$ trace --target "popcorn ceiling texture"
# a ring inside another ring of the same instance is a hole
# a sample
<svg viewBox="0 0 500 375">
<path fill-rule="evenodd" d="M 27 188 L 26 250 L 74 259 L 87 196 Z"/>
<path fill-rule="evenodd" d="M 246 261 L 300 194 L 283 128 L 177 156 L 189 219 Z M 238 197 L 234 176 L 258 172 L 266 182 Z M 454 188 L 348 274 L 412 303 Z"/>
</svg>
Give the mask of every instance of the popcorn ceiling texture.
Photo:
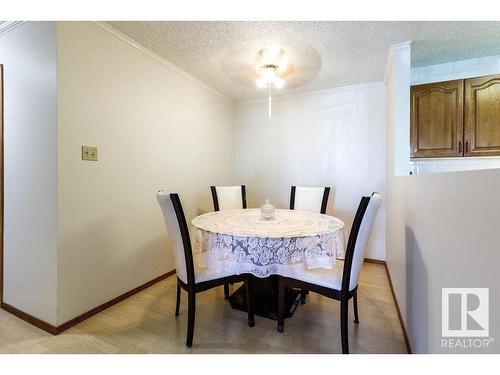
<svg viewBox="0 0 500 375">
<path fill-rule="evenodd" d="M 108 22 L 108 24 L 157 54 L 170 61 L 236 102 L 241 102 L 266 96 L 265 90 L 259 90 L 255 84 L 256 74 L 255 69 L 256 57 L 259 50 L 269 44 L 283 44 L 292 66 L 286 78 L 285 86 L 278 94 L 298 94 L 304 92 L 383 80 L 386 61 L 389 45 L 408 40 L 412 41 L 412 66 L 422 66 L 460 60 L 475 57 L 500 54 L 500 22 L 247 22 L 120 22 Z"/>
</svg>

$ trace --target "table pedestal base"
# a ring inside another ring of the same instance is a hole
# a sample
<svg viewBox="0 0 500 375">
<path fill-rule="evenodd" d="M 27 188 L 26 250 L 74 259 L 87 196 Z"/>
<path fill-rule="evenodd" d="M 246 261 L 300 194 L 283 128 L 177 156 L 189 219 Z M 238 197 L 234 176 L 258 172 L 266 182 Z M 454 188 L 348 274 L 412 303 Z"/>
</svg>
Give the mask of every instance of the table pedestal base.
<svg viewBox="0 0 500 375">
<path fill-rule="evenodd" d="M 255 314 L 273 320 L 277 320 L 278 294 L 278 275 L 262 279 L 257 277 L 253 279 L 252 286 L 252 299 Z M 287 289 L 285 292 L 285 318 L 291 317 L 300 301 L 300 291 L 292 289 Z M 232 308 L 242 311 L 247 311 L 246 300 L 246 293 L 245 286 L 243 286 L 238 289 L 228 298 Z"/>
</svg>

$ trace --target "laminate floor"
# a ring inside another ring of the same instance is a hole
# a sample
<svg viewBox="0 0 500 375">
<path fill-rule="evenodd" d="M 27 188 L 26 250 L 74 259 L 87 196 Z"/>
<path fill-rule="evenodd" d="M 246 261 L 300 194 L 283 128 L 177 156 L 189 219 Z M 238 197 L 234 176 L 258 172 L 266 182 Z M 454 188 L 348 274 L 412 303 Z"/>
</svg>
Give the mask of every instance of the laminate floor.
<svg viewBox="0 0 500 375">
<path fill-rule="evenodd" d="M 306 305 L 299 305 L 293 317 L 285 321 L 285 331 L 281 333 L 276 332 L 276 322 L 256 316 L 256 326 L 250 329 L 247 324 L 246 313 L 233 310 L 223 298 L 223 287 L 217 288 L 197 295 L 197 311 L 193 348 L 185 348 L 187 317 L 187 294 L 182 292 L 180 317 L 174 317 L 176 276 L 171 277 L 115 305 L 57 336 L 53 336 L 21 320 L 5 311 L 0 309 L 0 353 L 341 353 L 339 303 L 313 293 L 309 294 Z M 353 324 L 352 301 L 350 307 L 349 339 L 351 353 L 406 353 L 406 348 L 394 301 L 392 297 L 384 265 L 365 263 L 361 274 L 358 294 L 360 317 L 360 325 Z"/>
</svg>

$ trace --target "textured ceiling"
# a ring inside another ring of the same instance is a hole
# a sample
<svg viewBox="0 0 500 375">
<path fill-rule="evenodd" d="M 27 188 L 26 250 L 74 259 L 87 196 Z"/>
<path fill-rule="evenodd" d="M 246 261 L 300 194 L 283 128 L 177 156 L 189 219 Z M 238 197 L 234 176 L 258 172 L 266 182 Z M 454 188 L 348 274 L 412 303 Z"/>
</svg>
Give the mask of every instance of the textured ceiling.
<svg viewBox="0 0 500 375">
<path fill-rule="evenodd" d="M 265 96 L 265 92 L 255 86 L 256 75 L 255 68 L 256 55 L 261 48 L 271 44 L 281 44 L 289 58 L 292 69 L 280 94 L 290 94 L 383 80 L 388 49 L 391 44 L 412 40 L 412 66 L 422 66 L 475 57 L 500 54 L 500 22 L 166 22 L 107 22 L 113 27 L 147 48 L 170 61 L 236 102 L 244 101 Z"/>
</svg>

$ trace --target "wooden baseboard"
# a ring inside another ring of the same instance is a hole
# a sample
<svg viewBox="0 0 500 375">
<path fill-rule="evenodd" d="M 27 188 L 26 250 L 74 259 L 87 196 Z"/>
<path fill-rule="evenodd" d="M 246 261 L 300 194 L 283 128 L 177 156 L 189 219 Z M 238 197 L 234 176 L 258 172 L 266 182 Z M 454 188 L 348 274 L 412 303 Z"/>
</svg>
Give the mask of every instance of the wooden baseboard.
<svg viewBox="0 0 500 375">
<path fill-rule="evenodd" d="M 399 306 L 395 293 L 393 286 L 392 280 L 390 274 L 386 261 L 377 259 L 365 258 L 363 262 L 379 264 L 384 266 L 389 283 L 394 302 L 396 307 L 398 316 L 402 329 L 405 342 L 407 348 L 408 354 L 412 353 L 410 344 L 409 340 L 405 326 Z"/>
<path fill-rule="evenodd" d="M 412 352 L 409 340 L 405 326 L 399 306 L 393 286 L 393 285 L 389 270 L 386 262 L 384 262 L 385 269 L 388 279 L 391 291 L 396 307 L 398 316 L 402 329 L 408 353 L 408 354 L 412 354 Z"/>
<path fill-rule="evenodd" d="M 365 258 L 364 261 L 364 262 L 371 263 L 379 264 L 384 265 L 386 264 L 385 260 L 381 260 L 369 258 Z"/>
<path fill-rule="evenodd" d="M 1 304 L 1 308 L 15 316 L 41 329 L 54 335 L 58 334 L 57 327 L 46 322 L 29 314 L 22 311 L 6 303 L 2 302 Z"/>
<path fill-rule="evenodd" d="M 22 311 L 8 304 L 1 302 L 1 308 L 21 319 L 41 329 L 54 335 L 56 335 L 70 328 L 116 304 L 149 287 L 175 274 L 175 270 L 172 270 L 154 279 L 131 290 L 105 303 L 100 305 L 73 319 L 58 326 L 55 326 L 48 323 Z"/>
</svg>

